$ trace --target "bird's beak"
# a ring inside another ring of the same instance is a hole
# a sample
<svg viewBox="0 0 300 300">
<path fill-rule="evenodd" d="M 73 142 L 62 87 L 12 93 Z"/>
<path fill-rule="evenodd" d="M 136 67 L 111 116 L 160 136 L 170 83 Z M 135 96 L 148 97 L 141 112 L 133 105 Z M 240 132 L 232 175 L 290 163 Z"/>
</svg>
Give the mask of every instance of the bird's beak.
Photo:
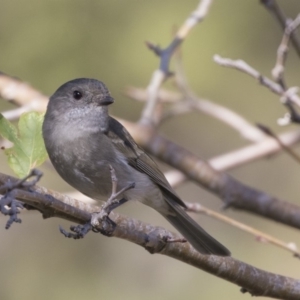
<svg viewBox="0 0 300 300">
<path fill-rule="evenodd" d="M 97 101 L 97 105 L 100 106 L 107 106 L 113 103 L 114 101 L 114 97 L 113 99 L 112 97 L 108 95 L 100 99 L 95 100 Z"/>
<path fill-rule="evenodd" d="M 112 104 L 114 102 L 114 98 L 113 98 L 110 96 L 106 96 L 102 101 L 102 105 L 107 105 L 105 106 Z"/>
</svg>

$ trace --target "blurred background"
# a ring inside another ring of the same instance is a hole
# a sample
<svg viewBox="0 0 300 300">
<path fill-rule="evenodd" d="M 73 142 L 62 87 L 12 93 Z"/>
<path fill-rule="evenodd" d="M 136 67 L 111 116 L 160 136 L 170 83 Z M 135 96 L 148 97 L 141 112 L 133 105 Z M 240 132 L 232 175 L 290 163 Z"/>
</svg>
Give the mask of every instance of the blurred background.
<svg viewBox="0 0 300 300">
<path fill-rule="evenodd" d="M 105 81 L 116 101 L 111 110 L 114 115 L 134 121 L 139 118 L 142 105 L 124 96 L 123 91 L 128 86 L 146 87 L 153 72 L 158 67 L 158 59 L 145 46 L 146 39 L 165 47 L 170 42 L 174 29 L 179 27 L 198 4 L 198 0 L 172 1 L 146 1 L 138 0 L 116 1 L 91 0 L 83 1 L 75 0 L 29 1 L 12 0 L 0 2 L 0 71 L 20 78 L 49 96 L 64 82 L 79 77 L 92 77 Z M 146 299 L 251 299 L 250 295 L 241 295 L 239 287 L 178 261 L 159 255 L 151 255 L 143 249 L 125 241 L 93 234 L 76 241 L 64 238 L 59 232 L 58 225 L 68 229 L 70 223 L 57 219 L 43 221 L 41 215 L 35 212 L 25 212 L 21 214 L 23 225 L 14 224 L 8 232 L 4 229 L 7 218 L 0 215 L 0 300 L 55 299 Z M 277 22 L 258 1 L 216 0 L 204 22 L 194 29 L 183 44 L 182 51 L 184 68 L 192 89 L 199 95 L 235 110 L 250 121 L 263 123 L 278 133 L 296 127 L 279 128 L 276 120 L 286 112 L 276 96 L 249 77 L 234 70 L 223 68 L 215 64 L 212 58 L 214 54 L 237 59 L 243 59 L 269 77 L 275 62 L 277 48 L 282 38 L 282 32 Z M 208 159 L 248 144 L 236 132 L 210 117 L 195 112 L 168 121 L 161 127 L 161 132 L 172 140 L 204 158 Z M 289 253 L 273 246 L 257 242 L 253 237 L 230 226 L 204 216 L 195 216 L 202 226 L 232 251 L 233 257 L 265 270 L 292 277 L 299 278 L 300 262 Z M 299 205 L 299 188 L 300 166 L 284 153 L 243 166 L 230 172 L 236 178 L 245 183 Z M 273 235 L 287 242 L 292 241 L 300 245 L 299 231 L 295 229 L 239 211 L 227 210 L 226 215 Z M 186 183 L 177 190 L 185 201 L 197 201 L 215 210 L 221 209 L 222 203 L 218 198 L 192 183 Z M 147 207 L 136 203 L 131 203 L 119 208 L 120 212 L 153 224 L 160 225 L 173 230 L 158 214 Z M 40 184 L 65 193 L 72 190 L 53 170 L 41 167 L 45 174 Z M 288 58 L 286 73 L 288 86 L 299 85 L 299 59 L 291 46 Z M 299 0 L 280 0 L 279 3 L 289 17 L 294 18 L 300 11 Z M 7 165 L 5 156 L 1 151 L 0 158 L 1 172 L 12 174 Z M 0 99 L 0 111 L 11 109 L 12 105 Z"/>
</svg>

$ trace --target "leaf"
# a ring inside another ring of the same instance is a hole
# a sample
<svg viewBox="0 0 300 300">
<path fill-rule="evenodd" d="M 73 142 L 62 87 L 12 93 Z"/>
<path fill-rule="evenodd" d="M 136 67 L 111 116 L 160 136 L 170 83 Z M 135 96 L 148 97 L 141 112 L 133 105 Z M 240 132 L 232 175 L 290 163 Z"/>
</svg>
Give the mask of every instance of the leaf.
<svg viewBox="0 0 300 300">
<path fill-rule="evenodd" d="M 17 130 L 13 124 L 11 123 L 6 119 L 4 117 L 1 113 L 0 115 L 0 133 L 2 137 L 12 142 L 16 139 L 17 139 Z"/>
<path fill-rule="evenodd" d="M 42 125 L 44 117 L 44 114 L 36 112 L 23 113 L 19 120 L 17 128 L 0 114 L 0 135 L 14 144 L 12 148 L 5 149 L 5 153 L 8 157 L 8 163 L 16 175 L 20 177 L 26 176 L 32 168 L 34 168 L 43 163 L 47 159 L 47 154 L 42 136 Z"/>
</svg>

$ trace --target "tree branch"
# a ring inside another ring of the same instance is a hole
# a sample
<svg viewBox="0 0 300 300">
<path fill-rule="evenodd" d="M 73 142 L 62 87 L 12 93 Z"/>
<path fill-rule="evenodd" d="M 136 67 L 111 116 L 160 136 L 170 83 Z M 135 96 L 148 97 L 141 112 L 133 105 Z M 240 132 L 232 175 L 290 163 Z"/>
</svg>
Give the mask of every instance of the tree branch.
<svg viewBox="0 0 300 300">
<path fill-rule="evenodd" d="M 286 18 L 286 17 L 284 13 L 279 6 L 276 1 L 277 0 L 260 0 L 260 1 L 269 12 L 272 13 L 279 23 L 283 30 L 285 30 L 287 24 L 289 23 L 290 19 Z M 300 41 L 295 32 L 292 32 L 291 37 L 292 42 L 295 49 L 299 57 L 300 57 Z"/>
<path fill-rule="evenodd" d="M 222 257 L 211 255 L 203 255 L 199 253 L 188 243 L 173 242 L 169 243 L 166 241 L 180 239 L 178 235 L 169 232 L 162 228 L 156 227 L 112 212 L 110 216 L 117 225 L 111 236 L 127 240 L 143 247 L 151 253 L 156 253 L 168 256 L 189 264 L 242 287 L 242 292 L 248 292 L 252 295 L 259 296 L 266 296 L 278 299 L 287 299 L 291 300 L 299 298 L 300 290 L 300 281 L 261 270 L 231 257 Z M 100 210 L 94 206 L 88 205 L 42 187 L 36 185 L 31 187 L 31 191 L 23 190 L 21 187 L 15 190 L 15 194 L 16 198 L 29 205 L 36 207 L 43 213 L 44 217 L 58 217 L 73 221 L 80 224 L 88 222 L 91 218 L 91 213 L 96 209 Z M 4 185 L 8 183 L 13 184 L 19 182 L 16 178 L 0 173 L 0 184 Z"/>
<path fill-rule="evenodd" d="M 300 107 L 300 100 L 299 96 L 295 93 L 290 93 L 282 88 L 280 84 L 278 84 L 266 77 L 260 74 L 259 72 L 242 60 L 232 60 L 227 58 L 223 58 L 219 55 L 215 55 L 214 57 L 214 61 L 220 65 L 223 66 L 234 68 L 247 74 L 255 78 L 259 81 L 259 83 L 268 88 L 273 92 L 282 97 L 288 98 L 290 101 L 294 103 Z"/>
<path fill-rule="evenodd" d="M 280 240 L 274 237 L 252 227 L 244 224 L 217 212 L 216 212 L 205 207 L 198 203 L 186 203 L 187 211 L 191 212 L 204 214 L 225 223 L 235 227 L 243 231 L 255 236 L 256 240 L 261 241 L 259 242 L 269 243 L 282 248 L 294 254 L 294 256 L 300 258 L 300 253 L 295 243 L 291 242 L 287 243 Z"/>
<path fill-rule="evenodd" d="M 238 131 L 241 136 L 250 141 L 255 142 L 261 141 L 265 139 L 265 135 L 252 124 L 234 111 L 226 107 L 212 101 L 200 98 L 193 94 L 186 95 L 182 95 L 177 92 L 173 92 L 165 89 L 160 89 L 158 96 L 160 101 L 167 104 L 171 104 L 171 107 L 164 117 L 172 117 L 177 115 L 177 114 L 197 111 L 211 116 L 222 122 L 237 131 Z M 132 99 L 143 102 L 147 101 L 147 94 L 145 88 L 129 87 L 125 90 L 125 94 Z"/>
<path fill-rule="evenodd" d="M 284 121 L 281 120 L 277 122 L 282 125 L 285 125 L 291 122 L 300 123 L 300 117 L 293 105 L 300 107 L 300 98 L 297 94 L 300 88 L 296 87 L 293 87 L 286 89 L 284 84 L 275 82 L 266 77 L 261 74 L 255 69 L 242 60 L 232 60 L 227 58 L 223 58 L 219 55 L 215 55 L 213 60 L 217 63 L 222 66 L 229 67 L 236 69 L 245 73 L 257 79 L 260 84 L 268 88 L 273 92 L 281 97 L 281 102 L 286 105 L 290 113 L 286 115 Z"/>
<path fill-rule="evenodd" d="M 158 121 L 155 114 L 158 98 L 159 89 L 161 85 L 164 81 L 170 74 L 169 68 L 169 64 L 171 57 L 175 51 L 188 35 L 192 28 L 202 21 L 207 14 L 210 6 L 213 0 L 200 0 L 199 4 L 195 11 L 190 14 L 190 15 L 184 23 L 179 29 L 173 40 L 171 42 L 165 49 L 161 49 L 151 43 L 147 42 L 147 46 L 156 54 L 160 57 L 160 64 L 159 69 L 155 70 L 153 74 L 150 82 L 147 88 L 148 96 L 148 100 L 144 108 L 139 122 L 144 125 L 151 126 L 156 125 Z"/>
<path fill-rule="evenodd" d="M 187 150 L 175 144 L 155 133 L 151 127 L 131 123 L 120 120 L 127 127 L 138 143 L 156 157 L 179 170 L 192 180 L 219 196 L 224 202 L 226 207 L 230 207 L 243 210 L 254 213 L 273 220 L 298 228 L 300 228 L 300 208 L 297 206 L 271 196 L 243 184 L 233 178 L 225 173 L 221 173 L 212 168 L 209 164 Z M 25 97 L 28 98 L 27 92 L 30 94 L 33 89 L 25 84 L 22 95 L 16 94 L 17 99 L 16 102 L 22 102 Z M 275 140 L 272 142 L 276 144 L 270 150 L 263 152 L 265 156 L 278 146 Z M 9 83 L 12 78 L 5 76 Z M 263 141 L 261 145 L 265 145 Z M 44 96 L 42 98 L 46 100 Z"/>
<path fill-rule="evenodd" d="M 272 75 L 275 80 L 285 89 L 284 78 L 284 74 L 285 64 L 287 56 L 288 51 L 288 47 L 291 35 L 297 28 L 300 24 L 300 14 L 297 14 L 299 15 L 295 18 L 296 19 L 288 23 L 285 28 L 282 40 L 278 48 L 277 52 L 277 56 L 276 63 L 273 69 L 272 70 Z"/>
<path fill-rule="evenodd" d="M 45 111 L 48 101 L 48 97 L 47 97 L 33 88 L 29 85 L 20 80 L 13 77 L 0 72 L 0 96 L 4 99 L 11 102 L 16 105 L 21 107 L 18 109 L 20 114 L 24 112 L 35 110 L 36 111 Z M 7 113 L 4 112 L 3 115 L 5 116 Z M 14 113 L 14 117 L 17 117 Z"/>
<path fill-rule="evenodd" d="M 225 173 L 216 171 L 207 162 L 180 146 L 153 132 L 152 134 L 146 138 L 147 134 L 144 129 L 143 137 L 141 145 L 150 153 L 164 162 L 181 171 L 191 180 L 199 184 L 203 187 L 219 196 L 224 203 L 226 208 L 230 207 L 233 208 L 247 211 L 288 225 L 293 227 L 300 228 L 300 207 L 267 194 L 263 192 L 248 186 L 242 183 Z"/>
<path fill-rule="evenodd" d="M 210 165 L 217 171 L 226 171 L 234 169 L 240 166 L 243 166 L 250 163 L 254 161 L 270 155 L 275 154 L 282 150 L 282 147 L 274 139 L 270 138 L 265 138 L 263 141 L 226 153 L 208 160 L 209 165 Z M 294 145 L 300 142 L 300 133 L 297 129 L 296 131 L 290 131 L 282 134 L 278 136 L 282 144 L 289 147 Z M 187 177 L 183 173 L 178 170 L 174 169 L 165 173 L 165 175 L 172 186 L 176 187 L 186 181 Z"/>
</svg>

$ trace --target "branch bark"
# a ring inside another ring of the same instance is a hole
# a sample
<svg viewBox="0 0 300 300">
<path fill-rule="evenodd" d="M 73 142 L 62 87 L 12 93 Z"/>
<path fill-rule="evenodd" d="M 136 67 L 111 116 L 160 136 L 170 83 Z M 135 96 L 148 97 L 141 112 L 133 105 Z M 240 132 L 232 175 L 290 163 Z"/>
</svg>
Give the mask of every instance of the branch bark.
<svg viewBox="0 0 300 300">
<path fill-rule="evenodd" d="M 240 286 L 242 292 L 248 292 L 254 296 L 265 296 L 277 299 L 284 299 L 293 300 L 299 299 L 300 291 L 300 281 L 295 279 L 267 272 L 240 261 L 231 257 L 222 257 L 211 255 L 200 255 L 189 243 L 168 243 L 167 239 L 176 240 L 180 239 L 178 235 L 169 232 L 162 228 L 153 226 L 134 219 L 129 218 L 116 213 L 112 212 L 110 217 L 117 225 L 111 236 L 127 240 L 143 247 L 151 253 L 155 253 L 165 255 L 186 263 Z M 86 204 L 61 194 L 36 185 L 30 191 L 19 189 L 14 190 L 16 198 L 27 204 L 35 207 L 41 211 L 45 217 L 58 217 L 81 224 L 88 222 L 91 218 L 91 213 L 100 208 Z M 18 181 L 16 178 L 0 173 L 0 183 L 2 186 L 9 182 L 14 183 Z"/>
<path fill-rule="evenodd" d="M 274 16 L 280 25 L 283 30 L 285 30 L 286 26 L 289 21 L 289 19 L 287 18 L 282 10 L 278 4 L 276 0 L 260 0 L 260 1 L 269 12 L 274 15 Z M 296 32 L 292 32 L 291 37 L 292 42 L 295 49 L 299 57 L 300 57 L 300 39 L 297 37 Z"/>
<path fill-rule="evenodd" d="M 277 198 L 266 193 L 246 185 L 226 173 L 217 171 L 208 163 L 184 148 L 170 141 L 166 138 L 146 128 L 143 131 L 143 137 L 139 140 L 141 145 L 150 153 L 164 162 L 184 173 L 189 179 L 199 184 L 203 187 L 217 195 L 224 203 L 226 208 L 233 208 L 247 211 L 261 216 L 296 228 L 300 228 L 300 206 L 288 202 Z"/>
</svg>

